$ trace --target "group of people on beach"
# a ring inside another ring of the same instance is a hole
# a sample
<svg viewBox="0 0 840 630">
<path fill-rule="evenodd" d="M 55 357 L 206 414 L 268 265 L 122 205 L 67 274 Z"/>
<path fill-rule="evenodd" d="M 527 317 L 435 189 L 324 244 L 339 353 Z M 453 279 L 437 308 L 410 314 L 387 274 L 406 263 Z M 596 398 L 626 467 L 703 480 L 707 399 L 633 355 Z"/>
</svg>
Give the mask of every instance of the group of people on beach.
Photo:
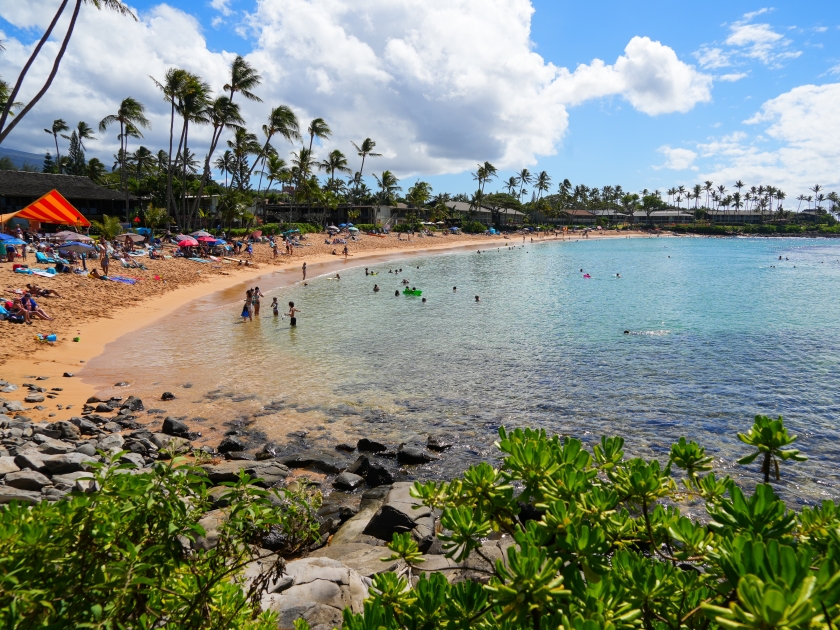
<svg viewBox="0 0 840 630">
<path fill-rule="evenodd" d="M 26 289 L 6 289 L 6 291 L 13 294 L 13 299 L 5 300 L 0 307 L 0 317 L 11 323 L 25 323 L 31 325 L 33 319 L 53 320 L 39 305 L 33 297 L 61 297 L 55 290 L 42 288 L 37 285 L 26 284 Z"/>
<path fill-rule="evenodd" d="M 253 321 L 253 317 L 260 315 L 261 298 L 265 297 L 258 286 L 247 290 L 241 315 L 243 322 Z M 296 328 L 297 318 L 297 314 L 301 311 L 295 307 L 294 302 L 290 301 L 288 304 L 289 308 L 288 312 L 283 315 L 289 317 L 291 326 Z M 277 299 L 275 296 L 270 304 L 274 318 L 280 316 L 280 307 Z"/>
</svg>

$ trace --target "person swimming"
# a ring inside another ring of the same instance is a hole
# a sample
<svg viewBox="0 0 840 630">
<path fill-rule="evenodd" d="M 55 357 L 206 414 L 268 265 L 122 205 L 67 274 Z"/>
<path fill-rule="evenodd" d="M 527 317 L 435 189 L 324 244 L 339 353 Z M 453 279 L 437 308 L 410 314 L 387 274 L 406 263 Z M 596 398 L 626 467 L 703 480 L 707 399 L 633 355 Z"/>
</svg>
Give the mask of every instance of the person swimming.
<svg viewBox="0 0 840 630">
<path fill-rule="evenodd" d="M 453 286 L 453 292 L 457 292 L 457 287 L 455 286 Z"/>
<path fill-rule="evenodd" d="M 424 298 L 426 297 L 422 298 L 421 302 L 424 303 L 426 303 L 426 298 Z"/>
<path fill-rule="evenodd" d="M 478 302 L 480 301 L 480 299 L 478 295 L 475 296 L 475 301 Z"/>
<path fill-rule="evenodd" d="M 401 293 L 397 290 L 395 290 L 395 296 L 399 296 L 400 294 Z"/>
<path fill-rule="evenodd" d="M 380 290 L 380 289 L 377 284 L 375 284 L 373 290 L 375 292 L 379 292 Z"/>
</svg>

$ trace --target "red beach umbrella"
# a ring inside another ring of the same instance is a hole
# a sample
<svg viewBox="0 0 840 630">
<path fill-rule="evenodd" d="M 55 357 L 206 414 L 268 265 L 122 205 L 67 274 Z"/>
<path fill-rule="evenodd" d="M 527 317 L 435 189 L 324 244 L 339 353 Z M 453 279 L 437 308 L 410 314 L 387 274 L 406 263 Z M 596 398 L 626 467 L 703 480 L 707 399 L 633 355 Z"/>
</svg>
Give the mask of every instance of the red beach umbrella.
<svg viewBox="0 0 840 630">
<path fill-rule="evenodd" d="M 179 242 L 178 245 L 180 247 L 193 247 L 198 246 L 198 241 L 195 241 L 197 240 L 191 238 L 187 238 Z"/>
<path fill-rule="evenodd" d="M 202 236 L 197 239 L 195 239 L 199 242 L 211 243 L 215 243 L 217 239 L 215 237 L 209 236 Z"/>
</svg>

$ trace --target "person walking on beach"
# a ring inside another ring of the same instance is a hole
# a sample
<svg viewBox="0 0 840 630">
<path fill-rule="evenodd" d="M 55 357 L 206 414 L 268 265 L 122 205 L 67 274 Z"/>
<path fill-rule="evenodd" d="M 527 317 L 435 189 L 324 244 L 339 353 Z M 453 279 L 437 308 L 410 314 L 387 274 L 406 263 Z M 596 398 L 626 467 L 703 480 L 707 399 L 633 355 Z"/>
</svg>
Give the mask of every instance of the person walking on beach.
<svg viewBox="0 0 840 630">
<path fill-rule="evenodd" d="M 345 245 L 343 249 L 343 253 L 345 258 L 345 261 L 349 255 L 348 247 Z"/>
<path fill-rule="evenodd" d="M 306 276 L 307 268 L 306 262 L 304 262 L 302 266 L 302 270 L 303 280 L 306 280 Z"/>
<path fill-rule="evenodd" d="M 290 324 L 292 327 L 296 327 L 296 316 L 300 309 L 295 308 L 294 302 L 290 301 L 289 304 L 289 310 L 288 315 L 290 319 Z"/>
<path fill-rule="evenodd" d="M 100 262 L 104 275 L 108 276 L 109 258 L 107 248 L 107 246 L 104 242 L 100 241 L 99 245 L 100 257 Z"/>
</svg>

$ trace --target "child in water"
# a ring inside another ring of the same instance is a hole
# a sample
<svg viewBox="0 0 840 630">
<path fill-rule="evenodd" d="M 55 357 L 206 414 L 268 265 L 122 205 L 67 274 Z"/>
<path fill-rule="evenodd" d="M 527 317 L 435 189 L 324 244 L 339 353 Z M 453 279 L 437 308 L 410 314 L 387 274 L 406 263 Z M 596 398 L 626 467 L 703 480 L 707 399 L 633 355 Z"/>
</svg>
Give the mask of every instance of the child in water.
<svg viewBox="0 0 840 630">
<path fill-rule="evenodd" d="M 274 318 L 279 316 L 279 304 L 276 296 L 275 298 L 274 296 L 271 306 Z"/>
</svg>

